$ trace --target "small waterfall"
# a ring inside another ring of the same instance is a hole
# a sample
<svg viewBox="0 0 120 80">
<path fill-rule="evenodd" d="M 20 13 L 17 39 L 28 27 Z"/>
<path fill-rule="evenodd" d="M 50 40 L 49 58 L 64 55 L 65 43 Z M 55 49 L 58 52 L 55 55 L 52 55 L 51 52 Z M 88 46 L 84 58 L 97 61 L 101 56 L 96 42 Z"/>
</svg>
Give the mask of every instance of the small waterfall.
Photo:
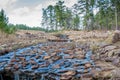
<svg viewBox="0 0 120 80">
<path fill-rule="evenodd" d="M 15 72 L 14 75 L 14 80 L 20 80 L 20 78 L 19 74 Z"/>
<path fill-rule="evenodd" d="M 42 74 L 40 80 L 45 80 L 44 74 L 43 76 Z"/>
<path fill-rule="evenodd" d="M 0 76 L 0 80 L 3 80 L 3 77 L 1 73 Z"/>
<path fill-rule="evenodd" d="M 87 51 L 85 51 L 85 55 L 84 58 L 78 58 L 79 54 L 74 53 L 74 49 L 69 50 L 67 49 L 71 46 L 63 47 L 67 42 L 65 43 L 57 43 L 51 42 L 53 43 L 47 42 L 49 43 L 46 43 L 41 46 L 31 46 L 27 48 L 17 50 L 17 51 L 12 53 L 12 57 L 11 59 L 11 55 L 8 55 L 0 56 L 0 63 L 7 64 L 2 67 L 5 68 L 6 68 L 6 66 L 8 70 L 10 65 L 11 71 L 12 69 L 12 74 L 8 73 L 11 77 L 12 75 L 12 79 L 8 79 L 11 80 L 33 80 L 34 78 L 38 80 L 51 80 L 49 79 L 54 78 L 54 80 L 58 80 L 62 77 L 59 75 L 61 75 L 67 72 L 69 73 L 69 71 L 75 71 L 75 73 L 77 72 L 80 74 L 73 75 L 80 77 L 82 73 L 84 73 L 86 69 L 89 73 L 91 70 L 91 68 L 87 68 L 87 70 L 84 65 L 87 63 L 91 64 L 92 67 L 94 63 L 95 62 L 91 60 L 92 52 L 91 50 Z M 49 53 L 46 52 L 48 51 L 41 50 L 43 49 L 39 47 L 46 47 L 46 45 Z M 4 74 L 0 74 L 0 80 L 5 80 L 3 76 L 5 76 Z M 76 43 L 76 48 L 81 49 L 81 47 L 80 45 Z M 57 50 L 59 51 L 57 53 L 53 52 Z M 52 53 L 54 54 L 56 55 L 51 55 Z M 13 66 L 17 64 L 18 64 L 17 66 Z M 48 46 L 52 46 L 52 48 L 50 47 Z M 58 49 L 55 48 L 58 47 Z M 66 52 L 65 51 L 69 51 L 65 53 Z M 2 69 L 1 66 L 0 69 Z M 45 58 L 46 56 L 46 60 Z M 24 62 L 24 66 L 23 64 Z M 9 66 L 7 66 L 8 64 Z M 14 68 L 16 67 L 16 69 Z M 15 70 L 17 69 L 17 71 Z M 64 37 L 65 39 L 65 36 Z M 71 57 L 72 56 L 74 57 Z M 7 63 L 4 63 L 5 62 Z"/>
<path fill-rule="evenodd" d="M 29 76 L 28 76 L 27 80 L 33 80 L 33 78 Z"/>
<path fill-rule="evenodd" d="M 20 79 L 22 80 L 26 80 L 27 79 L 28 80 L 26 75 L 25 74 L 21 76 Z"/>
</svg>

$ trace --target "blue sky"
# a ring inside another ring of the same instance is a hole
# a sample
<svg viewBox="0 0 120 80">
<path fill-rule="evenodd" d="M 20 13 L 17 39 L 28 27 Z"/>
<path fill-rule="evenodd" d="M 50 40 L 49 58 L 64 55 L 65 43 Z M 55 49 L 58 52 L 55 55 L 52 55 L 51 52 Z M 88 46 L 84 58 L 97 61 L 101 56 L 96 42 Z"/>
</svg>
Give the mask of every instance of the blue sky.
<svg viewBox="0 0 120 80">
<path fill-rule="evenodd" d="M 9 23 L 16 24 L 25 24 L 29 26 L 42 26 L 40 25 L 42 18 L 42 8 L 45 8 L 49 5 L 55 5 L 55 3 L 59 0 L 0 0 L 0 9 L 4 9 L 6 13 L 9 18 Z M 65 5 L 68 5 L 66 6 L 71 7 L 75 2 L 76 4 L 77 0 L 63 0 L 61 1 L 65 1 Z"/>
</svg>

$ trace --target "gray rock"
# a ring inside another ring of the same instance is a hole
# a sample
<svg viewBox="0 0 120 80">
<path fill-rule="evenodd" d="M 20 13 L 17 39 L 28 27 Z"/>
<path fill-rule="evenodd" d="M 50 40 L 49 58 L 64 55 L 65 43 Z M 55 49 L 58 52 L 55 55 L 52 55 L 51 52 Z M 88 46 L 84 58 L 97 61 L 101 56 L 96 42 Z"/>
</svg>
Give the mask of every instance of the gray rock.
<svg viewBox="0 0 120 80">
<path fill-rule="evenodd" d="M 115 32 L 112 38 L 112 42 L 115 43 L 120 40 L 120 31 L 115 31 Z"/>
<path fill-rule="evenodd" d="M 105 51 L 109 51 L 117 48 L 117 46 L 109 45 L 111 46 L 106 46 L 105 49 Z"/>
</svg>

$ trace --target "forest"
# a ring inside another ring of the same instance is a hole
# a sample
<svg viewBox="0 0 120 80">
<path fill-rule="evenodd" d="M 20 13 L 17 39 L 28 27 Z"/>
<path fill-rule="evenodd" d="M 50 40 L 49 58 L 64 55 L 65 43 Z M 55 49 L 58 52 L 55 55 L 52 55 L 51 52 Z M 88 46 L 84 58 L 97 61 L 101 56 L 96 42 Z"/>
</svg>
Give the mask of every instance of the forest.
<svg viewBox="0 0 120 80">
<path fill-rule="evenodd" d="M 68 6 L 64 4 L 64 1 L 59 1 L 53 6 L 54 5 L 49 5 L 48 7 L 43 9 L 43 15 L 42 26 L 47 29 L 57 30 L 62 29 L 68 30 L 69 29 L 77 30 L 81 29 L 88 30 L 112 30 L 119 29 L 120 24 L 119 20 L 120 22 L 120 1 L 118 0 L 78 0 L 78 2 L 71 7 L 72 8 L 66 7 Z"/>
</svg>

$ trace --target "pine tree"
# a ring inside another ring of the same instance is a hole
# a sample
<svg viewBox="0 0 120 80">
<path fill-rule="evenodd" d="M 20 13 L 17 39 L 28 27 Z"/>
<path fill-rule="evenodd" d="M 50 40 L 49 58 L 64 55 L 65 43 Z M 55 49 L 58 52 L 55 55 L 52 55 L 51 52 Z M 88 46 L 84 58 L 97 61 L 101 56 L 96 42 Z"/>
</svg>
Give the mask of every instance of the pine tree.
<svg viewBox="0 0 120 80">
<path fill-rule="evenodd" d="M 6 28 L 8 23 L 8 16 L 7 18 L 3 9 L 0 11 L 0 29 L 1 31 L 5 31 Z"/>
</svg>

